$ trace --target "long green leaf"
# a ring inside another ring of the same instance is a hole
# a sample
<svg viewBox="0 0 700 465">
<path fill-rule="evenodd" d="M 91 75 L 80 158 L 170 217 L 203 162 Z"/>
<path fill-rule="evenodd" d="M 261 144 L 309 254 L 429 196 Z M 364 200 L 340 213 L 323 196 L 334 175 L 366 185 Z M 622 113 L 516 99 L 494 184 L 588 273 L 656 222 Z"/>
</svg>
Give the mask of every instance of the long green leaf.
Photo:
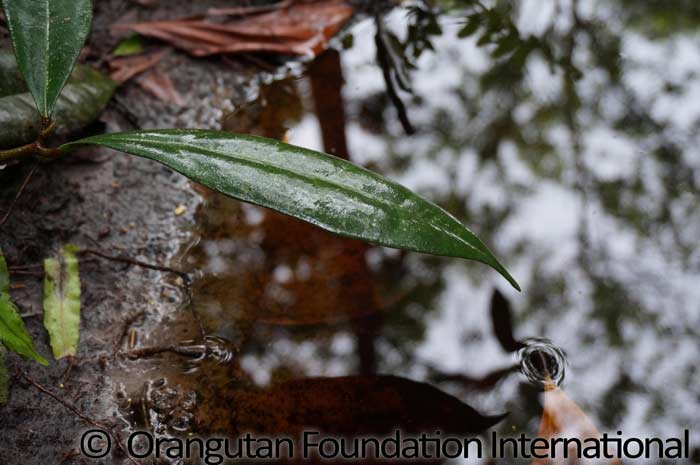
<svg viewBox="0 0 700 465">
<path fill-rule="evenodd" d="M 50 336 L 50 340 L 54 356 L 57 360 L 68 355 L 76 355 L 79 337 L 80 313 L 80 301 L 81 291 L 76 247 L 68 245 L 64 247 L 58 257 L 46 259 L 44 263 L 45 273 L 44 298 L 44 325 Z"/>
<path fill-rule="evenodd" d="M 12 301 L 9 292 L 9 276 L 7 266 L 1 250 L 0 251 L 0 340 L 7 348 L 24 356 L 32 358 L 42 364 L 47 365 L 48 363 L 44 358 L 35 351 L 31 337 L 27 332 L 18 310 Z"/>
<path fill-rule="evenodd" d="M 116 89 L 116 83 L 102 74 L 86 66 L 77 66 L 71 79 L 59 98 L 53 118 L 56 123 L 55 133 L 64 136 L 77 131 L 92 123 L 101 113 Z M 0 149 L 12 148 L 35 141 L 42 128 L 41 116 L 36 110 L 31 95 L 26 93 L 0 97 Z"/>
<path fill-rule="evenodd" d="M 276 210 L 308 222 L 338 234 L 396 248 L 476 260 L 489 265 L 502 274 L 515 288 L 519 286 L 478 237 L 447 212 L 404 187 L 363 168 L 329 155 L 263 138 L 219 132 L 191 130 L 158 130 L 102 135 L 88 138 L 62 146 L 64 150 L 87 144 L 99 145 L 158 161 L 202 184 L 232 197 Z"/>
<path fill-rule="evenodd" d="M 1 0 L 19 67 L 41 115 L 45 117 L 50 117 L 60 94 L 70 75 L 71 71 L 88 35 L 92 18 L 92 5 L 90 0 Z"/>
</svg>

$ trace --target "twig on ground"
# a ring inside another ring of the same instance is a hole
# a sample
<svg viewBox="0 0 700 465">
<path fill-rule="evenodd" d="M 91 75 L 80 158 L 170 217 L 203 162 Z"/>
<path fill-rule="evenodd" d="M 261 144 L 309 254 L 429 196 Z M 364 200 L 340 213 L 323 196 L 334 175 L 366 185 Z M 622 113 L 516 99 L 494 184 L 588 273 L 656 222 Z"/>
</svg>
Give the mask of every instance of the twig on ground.
<svg viewBox="0 0 700 465">
<path fill-rule="evenodd" d="M 7 210 L 5 214 L 0 220 L 0 227 L 5 224 L 11 215 L 17 203 L 35 172 L 39 164 L 34 164 L 26 176 L 21 185 L 15 197 Z"/>
<path fill-rule="evenodd" d="M 140 465 L 127 452 L 122 443 L 119 435 L 114 432 L 112 427 L 100 423 L 90 418 L 81 412 L 77 407 L 63 399 L 41 384 L 32 378 L 25 372 L 18 368 L 16 370 L 16 375 L 22 378 L 32 386 L 61 404 L 79 418 L 90 425 L 106 432 L 114 439 L 118 448 L 133 465 Z"/>
<path fill-rule="evenodd" d="M 165 266 L 147 263 L 129 257 L 117 256 L 113 256 L 94 249 L 80 249 L 79 254 L 83 255 L 87 254 L 96 256 L 107 260 L 121 262 L 127 264 L 157 271 L 166 272 L 175 274 L 183 279 L 187 287 L 191 280 L 188 273 Z"/>
</svg>

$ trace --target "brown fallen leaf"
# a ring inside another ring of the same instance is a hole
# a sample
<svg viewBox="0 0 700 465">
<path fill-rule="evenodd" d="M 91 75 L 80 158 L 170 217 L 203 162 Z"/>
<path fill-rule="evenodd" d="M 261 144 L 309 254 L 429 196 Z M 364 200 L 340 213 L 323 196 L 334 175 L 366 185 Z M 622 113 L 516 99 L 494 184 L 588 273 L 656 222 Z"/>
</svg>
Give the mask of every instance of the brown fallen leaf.
<svg viewBox="0 0 700 465">
<path fill-rule="evenodd" d="M 559 437 L 584 439 L 589 438 L 601 438 L 601 434 L 578 405 L 553 383 L 550 381 L 545 384 L 544 407 L 538 434 L 539 438 L 555 438 Z M 547 459 L 534 459 L 531 465 L 552 465 L 577 463 L 584 464 L 589 463 L 599 465 L 623 465 L 619 459 L 581 459 L 577 462 L 564 458 L 552 459 Z M 570 456 L 575 456 L 572 449 Z"/>
<path fill-rule="evenodd" d="M 157 68 L 155 68 L 142 75 L 136 82 L 145 90 L 160 100 L 182 107 L 186 105 L 186 103 L 175 87 L 169 76 Z"/>
<path fill-rule="evenodd" d="M 353 8 L 343 0 L 325 0 L 311 3 L 293 4 L 287 8 L 277 10 L 255 16 L 220 23 L 198 18 L 115 25 L 114 30 L 129 30 L 143 35 L 160 39 L 195 56 L 205 56 L 219 54 L 257 52 L 304 55 L 315 55 L 326 48 L 329 41 L 353 14 Z"/>
<path fill-rule="evenodd" d="M 165 48 L 150 54 L 115 58 L 109 61 L 109 65 L 112 70 L 110 76 L 113 80 L 121 84 L 140 74 L 156 65 L 168 52 Z"/>
</svg>

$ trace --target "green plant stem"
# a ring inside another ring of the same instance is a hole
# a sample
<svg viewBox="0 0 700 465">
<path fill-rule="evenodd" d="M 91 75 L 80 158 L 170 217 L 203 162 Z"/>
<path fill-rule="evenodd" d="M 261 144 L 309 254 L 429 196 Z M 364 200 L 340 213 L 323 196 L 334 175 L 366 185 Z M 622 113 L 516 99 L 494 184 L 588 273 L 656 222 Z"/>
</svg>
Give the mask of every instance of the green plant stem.
<svg viewBox="0 0 700 465">
<path fill-rule="evenodd" d="M 55 122 L 51 122 L 48 120 L 43 120 L 44 128 L 38 137 L 36 141 L 23 146 L 7 150 L 0 151 L 0 163 L 11 161 L 34 155 L 49 159 L 59 157 L 63 152 L 56 148 L 49 148 L 44 146 L 44 143 L 53 132 L 55 128 Z"/>
</svg>

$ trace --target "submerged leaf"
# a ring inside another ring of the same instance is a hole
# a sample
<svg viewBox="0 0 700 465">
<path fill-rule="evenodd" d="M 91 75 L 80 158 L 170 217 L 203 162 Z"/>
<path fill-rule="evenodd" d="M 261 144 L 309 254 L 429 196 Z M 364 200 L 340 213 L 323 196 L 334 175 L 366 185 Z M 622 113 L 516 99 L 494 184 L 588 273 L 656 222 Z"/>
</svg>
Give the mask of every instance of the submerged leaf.
<svg viewBox="0 0 700 465">
<path fill-rule="evenodd" d="M 61 92 L 68 79 L 89 32 L 92 16 L 92 5 L 90 0 L 1 0 L 19 67 L 41 115 L 50 118 Z"/>
<path fill-rule="evenodd" d="M 446 211 L 402 186 L 354 164 L 326 154 L 255 136 L 196 130 L 154 130 L 94 136 L 61 146 L 64 151 L 80 145 L 100 145 L 160 162 L 197 182 L 234 198 L 273 209 L 305 221 L 337 234 L 390 247 L 446 256 L 459 257 L 479 261 L 497 269 L 515 288 L 520 287 L 477 236 Z"/>
<path fill-rule="evenodd" d="M 48 363 L 44 358 L 35 351 L 33 343 L 20 316 L 17 308 L 11 300 L 9 292 L 9 276 L 7 266 L 1 250 L 0 251 L 0 341 L 9 349 L 26 357 L 32 358 L 42 364 L 47 365 Z"/>
<path fill-rule="evenodd" d="M 482 433 L 502 420 L 505 415 L 485 416 L 460 400 L 428 384 L 389 375 L 367 375 L 330 378 L 307 378 L 280 383 L 264 389 L 236 389 L 221 394 L 233 408 L 233 412 L 221 408 L 220 401 L 209 406 L 211 412 L 202 411 L 202 421 L 212 423 L 209 427 L 276 435 L 281 434 L 293 436 L 311 427 L 330 435 L 359 437 L 392 433 L 398 428 L 404 433 L 420 433 L 439 430 L 446 434 L 475 434 Z"/>
<path fill-rule="evenodd" d="M 44 290 L 44 325 L 49 333 L 53 354 L 56 359 L 75 354 L 78 346 L 80 318 L 80 297 L 81 291 L 76 247 L 68 245 L 64 247 L 57 258 L 46 259 L 44 264 L 46 276 Z"/>
<path fill-rule="evenodd" d="M 56 123 L 55 133 L 59 135 L 68 135 L 88 125 L 98 117 L 108 102 L 116 88 L 116 83 L 97 71 L 85 66 L 79 66 L 75 70 L 71 79 L 59 98 L 53 118 Z M 0 97 L 0 149 L 15 147 L 35 141 L 42 128 L 41 115 L 36 111 L 30 93 L 24 93 Z"/>
</svg>

